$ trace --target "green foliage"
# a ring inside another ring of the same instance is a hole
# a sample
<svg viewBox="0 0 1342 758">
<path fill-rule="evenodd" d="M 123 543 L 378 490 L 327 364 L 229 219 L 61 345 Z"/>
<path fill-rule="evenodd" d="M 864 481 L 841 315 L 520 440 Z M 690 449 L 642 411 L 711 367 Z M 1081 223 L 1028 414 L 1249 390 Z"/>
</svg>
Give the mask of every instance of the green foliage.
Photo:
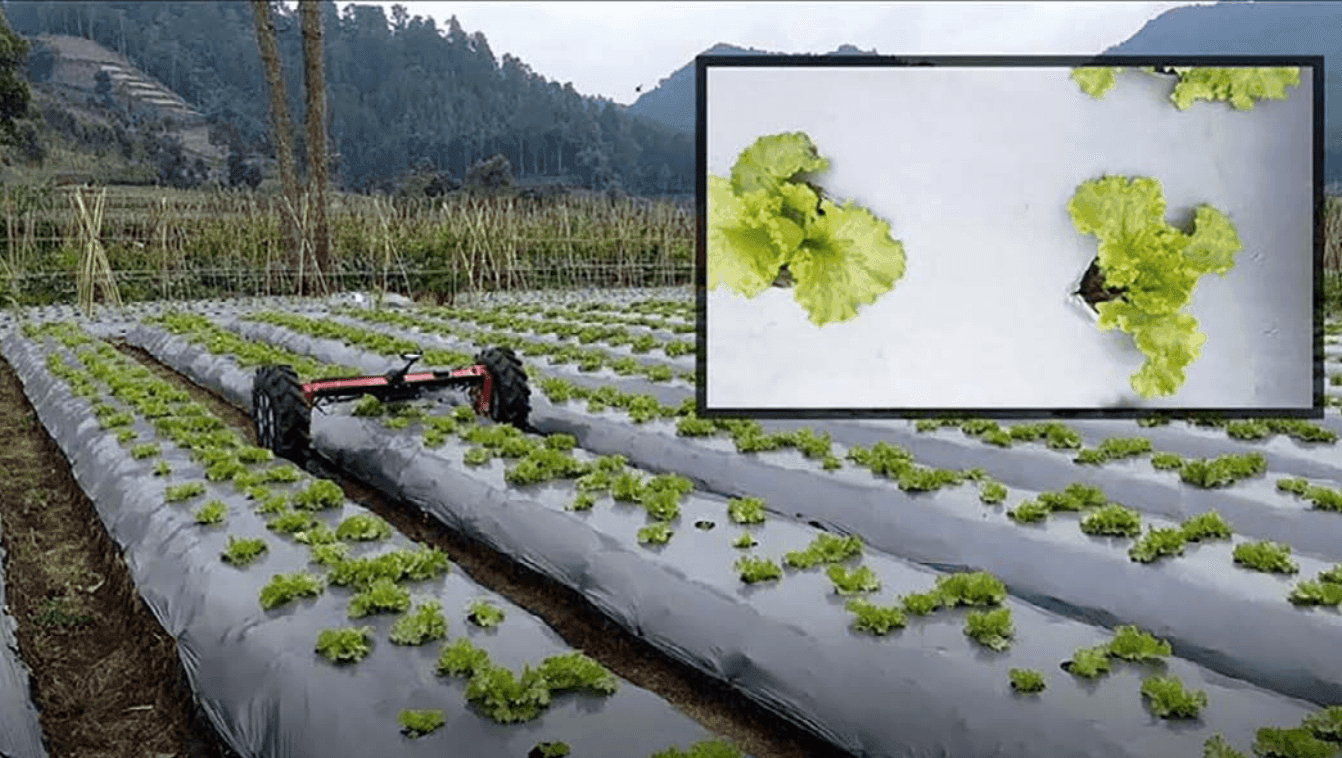
<svg viewBox="0 0 1342 758">
<path fill-rule="evenodd" d="M 1098 303 L 1100 330 L 1119 328 L 1131 334 L 1138 348 L 1148 357 L 1146 363 L 1130 380 L 1133 390 L 1145 398 L 1173 395 L 1185 381 L 1185 368 L 1199 357 L 1206 336 L 1197 330 L 1197 319 L 1184 311 L 1200 278 L 1209 271 L 1224 275 L 1234 266 L 1234 254 L 1243 247 L 1229 217 L 1205 204 L 1196 210 L 1195 230 L 1190 236 L 1164 222 L 1165 202 L 1160 184 L 1155 179 L 1108 176 L 1082 184 L 1067 206 L 1078 231 L 1099 237 L 1098 261 L 1106 287 L 1125 290 L 1119 298 Z"/>
<path fill-rule="evenodd" d="M 688 751 L 684 751 L 675 746 L 655 753 L 649 758 L 742 758 L 742 753 L 731 744 L 720 740 L 708 740 L 693 744 Z"/>
<path fill-rule="evenodd" d="M 1260 758 L 1330 758 L 1338 754 L 1338 746 L 1334 743 L 1320 739 L 1312 734 L 1309 729 L 1302 727 L 1294 728 L 1261 728 L 1257 730 L 1255 740 L 1252 747 L 1254 754 Z"/>
<path fill-rule="evenodd" d="M 1186 536 L 1181 528 L 1166 528 L 1150 526 L 1147 532 L 1129 550 L 1129 556 L 1131 560 L 1144 563 L 1151 563 L 1163 557 L 1182 555 L 1185 549 Z"/>
<path fill-rule="evenodd" d="M 440 728 L 446 723 L 444 713 L 440 710 L 432 709 L 430 710 L 402 710 L 398 716 L 398 722 L 402 725 L 402 730 L 409 738 L 417 738 L 433 732 Z"/>
<path fill-rule="evenodd" d="M 1171 675 L 1166 677 L 1157 676 L 1144 679 L 1141 689 L 1142 695 L 1148 700 L 1153 713 L 1163 719 L 1195 719 L 1208 702 L 1207 694 L 1202 690 L 1193 691 L 1185 690 L 1181 680 L 1176 676 Z"/>
<path fill-rule="evenodd" d="M 1096 99 L 1100 99 L 1115 86 L 1116 76 L 1120 69 L 1116 67 L 1083 67 L 1073 69 L 1071 77 L 1080 86 L 1082 90 Z"/>
<path fill-rule="evenodd" d="M 319 634 L 315 650 L 333 663 L 354 663 L 360 661 L 371 652 L 371 636 L 374 629 L 369 626 L 322 630 Z"/>
<path fill-rule="evenodd" d="M 1204 741 L 1203 754 L 1203 758 L 1246 758 L 1243 753 L 1235 750 L 1225 739 L 1223 734 L 1218 733 L 1213 735 Z"/>
<path fill-rule="evenodd" d="M 1291 548 L 1286 544 L 1263 540 L 1263 541 L 1241 543 L 1234 548 L 1233 557 L 1235 563 L 1254 570 L 1269 573 L 1296 574 L 1299 570 L 1299 566 L 1291 557 Z"/>
<path fill-rule="evenodd" d="M 390 638 L 393 643 L 401 645 L 421 645 L 431 641 L 445 638 L 447 633 L 447 622 L 441 610 L 441 604 L 437 601 L 428 601 L 419 605 L 411 612 L 404 615 L 393 624 L 390 633 Z"/>
<path fill-rule="evenodd" d="M 374 514 L 356 514 L 347 518 L 339 524 L 335 531 L 335 537 L 340 540 L 369 541 L 390 538 L 393 532 L 392 527 L 384 520 Z"/>
<path fill-rule="evenodd" d="M 159 443 L 143 443 L 134 447 L 131 452 L 133 458 L 139 460 L 156 456 L 161 454 L 161 449 Z"/>
<path fill-rule="evenodd" d="M 1287 87 L 1300 86 L 1300 70 L 1294 67 L 1230 68 L 1172 67 L 1179 76 L 1179 80 L 1170 99 L 1181 110 L 1187 110 L 1195 100 L 1228 101 L 1236 110 L 1253 110 L 1255 98 L 1283 100 L 1287 98 Z"/>
<path fill-rule="evenodd" d="M 1141 520 L 1138 512 L 1118 504 L 1110 504 L 1083 517 L 1080 523 L 1080 530 L 1086 534 L 1098 536 L 1133 537 L 1141 534 Z"/>
<path fill-rule="evenodd" d="M 1320 710 L 1306 716 L 1301 725 L 1317 738 L 1334 742 L 1342 742 L 1342 706 L 1335 705 Z"/>
<path fill-rule="evenodd" d="M 834 586 L 837 593 L 841 595 L 852 595 L 878 591 L 881 587 L 881 582 L 871 568 L 864 565 L 850 571 L 838 565 L 830 565 L 826 572 Z"/>
<path fill-rule="evenodd" d="M 971 611 L 966 618 L 965 634 L 980 644 L 993 650 L 1000 651 L 1010 646 L 1014 631 L 1010 608 L 1005 607 L 987 611 Z"/>
<path fill-rule="evenodd" d="M 1006 515 L 1013 520 L 1022 523 L 1038 523 L 1046 519 L 1052 510 L 1049 506 L 1036 500 L 1026 500 L 1013 509 L 1008 509 Z"/>
<path fill-rule="evenodd" d="M 979 488 L 979 496 L 981 501 L 985 504 L 998 504 L 1004 502 L 1008 493 L 1007 488 L 1000 482 L 988 480 L 980 483 Z"/>
<path fill-rule="evenodd" d="M 443 647 L 436 663 L 436 674 L 450 676 L 463 676 L 470 677 L 490 666 L 490 660 L 487 652 L 475 646 L 468 637 L 459 637 L 452 643 Z"/>
<path fill-rule="evenodd" d="M 316 597 L 322 593 L 324 586 L 320 578 L 304 572 L 289 574 L 276 574 L 262 590 L 260 594 L 260 602 L 263 609 L 268 610 L 278 607 L 300 597 Z"/>
<path fill-rule="evenodd" d="M 523 722 L 536 718 L 550 703 L 550 691 L 541 671 L 524 666 L 522 675 L 517 677 L 507 668 L 495 666 L 485 666 L 475 672 L 467 684 L 466 698 L 474 703 L 491 719 L 502 724 Z"/>
<path fill-rule="evenodd" d="M 196 523 L 204 525 L 217 524 L 222 522 L 226 518 L 228 511 L 226 504 L 222 500 L 215 499 L 206 503 L 196 510 L 193 515 Z"/>
<path fill-rule="evenodd" d="M 1160 470 L 1166 470 L 1181 469 L 1184 465 L 1184 459 L 1180 456 L 1176 454 L 1167 452 L 1159 452 L 1152 455 L 1151 461 L 1153 468 Z"/>
<path fill-rule="evenodd" d="M 780 579 L 782 575 L 782 571 L 778 564 L 770 559 L 751 555 L 741 557 L 735 562 L 734 568 L 739 574 L 742 581 L 751 584 Z"/>
<path fill-rule="evenodd" d="M 925 593 L 911 593 L 900 599 L 904 611 L 919 616 L 927 615 L 936 611 L 943 607 L 944 599 L 940 593 L 934 591 Z"/>
<path fill-rule="evenodd" d="M 310 530 L 319 523 L 307 512 L 285 509 L 267 523 L 267 528 L 277 532 L 293 534 Z"/>
<path fill-rule="evenodd" d="M 314 482 L 294 496 L 293 502 L 295 506 L 303 510 L 314 511 L 335 508 L 343 504 L 345 499 L 343 490 L 335 483 L 329 480 L 323 479 Z"/>
<path fill-rule="evenodd" d="M 173 485 L 166 488 L 165 495 L 165 501 L 169 503 L 176 502 L 181 502 L 204 494 L 206 490 L 204 484 L 198 481 L 192 481 L 177 485 Z"/>
<path fill-rule="evenodd" d="M 1043 691 L 1046 687 L 1046 681 L 1040 672 L 1028 669 L 1012 668 L 1008 672 L 1011 685 L 1014 691 L 1026 693 L 1037 693 Z"/>
<path fill-rule="evenodd" d="M 541 758 L 564 758 L 571 754 L 571 748 L 567 743 L 561 742 L 548 741 L 538 743 L 533 749 L 532 755 L 537 755 Z"/>
<path fill-rule="evenodd" d="M 227 548 L 221 555 L 222 560 L 233 565 L 241 567 L 251 562 L 269 549 L 266 543 L 262 538 L 239 538 L 233 535 L 229 535 Z"/>
<path fill-rule="evenodd" d="M 1094 679 L 1108 673 L 1111 669 L 1108 646 L 1103 645 L 1094 647 L 1077 649 L 1073 654 L 1066 667 L 1069 673 L 1084 678 Z"/>
<path fill-rule="evenodd" d="M 399 613 L 408 610 L 411 604 L 410 594 L 408 590 L 397 585 L 392 579 L 381 578 L 374 581 L 367 589 L 351 598 L 348 609 L 349 618 L 359 618 L 378 613 Z"/>
<path fill-rule="evenodd" d="M 1202 488 L 1215 488 L 1228 486 L 1241 479 L 1263 474 L 1267 469 L 1266 458 L 1260 453 L 1256 452 L 1242 455 L 1230 454 L 1211 460 L 1201 459 L 1186 462 L 1180 472 L 1181 480 Z"/>
<path fill-rule="evenodd" d="M 339 542 L 334 543 L 314 544 L 310 547 L 310 560 L 326 567 L 334 567 L 349 556 L 350 547 L 347 543 Z"/>
<path fill-rule="evenodd" d="M 1008 593 L 1004 584 L 990 573 L 984 572 L 959 572 L 938 577 L 933 591 L 938 599 L 938 604 L 946 607 L 967 606 L 989 606 L 999 604 L 1006 599 Z"/>
<path fill-rule="evenodd" d="M 1231 539 L 1232 531 L 1229 525 L 1217 511 L 1213 510 L 1184 520 L 1181 525 L 1186 541 L 1191 542 L 1198 542 L 1208 540 Z"/>
<path fill-rule="evenodd" d="M 741 549 L 747 549 L 756 546 L 759 542 L 748 532 L 742 532 L 737 539 L 732 542 L 733 547 Z"/>
<path fill-rule="evenodd" d="M 167 461 L 161 460 L 155 464 L 153 474 L 160 477 L 169 475 L 172 471 L 171 465 Z"/>
<path fill-rule="evenodd" d="M 483 628 L 493 628 L 501 624 L 505 617 L 504 611 L 486 600 L 478 599 L 471 602 L 467 607 L 467 618 L 474 624 Z"/>
<path fill-rule="evenodd" d="M 730 180 L 715 176 L 708 178 L 708 288 L 723 286 L 751 299 L 771 285 L 784 265 L 795 280 L 794 296 L 816 326 L 851 320 L 861 305 L 873 303 L 904 275 L 905 257 L 902 245 L 890 237 L 890 225 L 850 202 L 840 207 L 797 178 L 797 173 L 822 171 L 828 166 L 804 132 L 763 136 L 739 155 Z"/>
<path fill-rule="evenodd" d="M 640 528 L 637 533 L 637 541 L 641 544 L 666 544 L 673 537 L 674 532 L 668 524 L 663 522 L 653 524 Z"/>
<path fill-rule="evenodd" d="M 544 660 L 538 669 L 552 692 L 585 690 L 593 693 L 607 695 L 615 693 L 618 689 L 618 682 L 613 673 L 593 659 L 577 651 L 553 656 Z"/>
<path fill-rule="evenodd" d="M 751 497 L 733 498 L 728 501 L 728 513 L 733 522 L 739 524 L 753 524 L 762 523 L 766 520 L 765 501 L 761 498 Z"/>
<path fill-rule="evenodd" d="M 904 627 L 907 623 L 903 612 L 899 606 L 879 606 L 859 597 L 847 602 L 846 609 L 855 614 L 854 628 L 877 635 L 887 635 L 890 630 Z"/>
<path fill-rule="evenodd" d="M 1127 625 L 1117 627 L 1115 637 L 1108 643 L 1107 652 L 1111 656 L 1134 662 L 1149 662 L 1161 660 L 1173 654 L 1169 643 L 1158 639 L 1135 626 Z"/>
<path fill-rule="evenodd" d="M 789 566 L 799 569 L 807 569 L 819 564 L 838 563 L 860 555 L 864 544 L 858 535 L 840 537 L 827 533 L 820 533 L 804 551 L 790 551 L 783 557 Z"/>
</svg>

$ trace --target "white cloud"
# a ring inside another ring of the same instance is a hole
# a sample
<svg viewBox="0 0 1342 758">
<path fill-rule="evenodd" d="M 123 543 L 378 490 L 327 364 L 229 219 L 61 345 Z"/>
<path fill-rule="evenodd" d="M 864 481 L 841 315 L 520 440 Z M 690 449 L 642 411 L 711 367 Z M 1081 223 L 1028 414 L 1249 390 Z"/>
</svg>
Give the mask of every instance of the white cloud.
<svg viewBox="0 0 1342 758">
<path fill-rule="evenodd" d="M 1126 39 L 1159 13 L 1190 2 L 899 2 L 895 3 L 795 2 L 430 2 L 414 0 L 402 3 L 412 16 L 432 17 L 442 29 L 453 14 L 468 32 L 483 31 L 496 57 L 511 52 L 543 77 L 563 83 L 571 80 L 578 91 L 627 103 L 636 98 L 635 86 L 646 90 L 717 42 L 788 53 L 824 53 L 846 43 L 882 54 L 1095 54 Z M 390 14 L 393 0 L 373 0 Z"/>
</svg>

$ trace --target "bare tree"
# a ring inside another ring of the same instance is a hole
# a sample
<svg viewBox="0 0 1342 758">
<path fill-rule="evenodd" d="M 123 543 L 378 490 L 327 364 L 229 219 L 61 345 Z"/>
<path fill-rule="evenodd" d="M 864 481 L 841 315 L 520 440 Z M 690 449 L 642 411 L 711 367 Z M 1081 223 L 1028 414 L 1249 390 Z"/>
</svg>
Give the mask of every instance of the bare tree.
<svg viewBox="0 0 1342 758">
<path fill-rule="evenodd" d="M 283 191 L 290 211 L 281 213 L 281 226 L 288 249 L 291 268 L 298 271 L 302 262 L 302 239 L 296 214 L 301 202 L 290 132 L 290 118 L 275 25 L 268 0 L 252 0 L 253 12 L 258 46 L 265 69 L 271 107 L 271 118 L 277 152 Z M 301 294 L 301 281 L 298 285 Z"/>
<path fill-rule="evenodd" d="M 302 0 L 300 4 L 305 65 L 306 115 L 309 172 L 307 179 L 308 195 L 312 202 L 310 207 L 312 214 L 311 239 L 318 272 L 328 272 L 330 267 L 330 238 L 327 220 L 327 188 L 328 160 L 325 118 L 326 104 L 322 10 L 320 0 Z"/>
</svg>

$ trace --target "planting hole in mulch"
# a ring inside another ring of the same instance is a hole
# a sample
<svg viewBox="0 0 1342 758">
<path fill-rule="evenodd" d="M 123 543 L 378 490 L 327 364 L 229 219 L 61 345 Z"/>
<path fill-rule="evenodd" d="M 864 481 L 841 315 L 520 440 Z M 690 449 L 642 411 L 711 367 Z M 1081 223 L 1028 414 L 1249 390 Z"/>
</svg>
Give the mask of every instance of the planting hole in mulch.
<svg viewBox="0 0 1342 758">
<path fill-rule="evenodd" d="M 1079 296 L 1084 300 L 1091 310 L 1098 314 L 1097 303 L 1120 299 L 1127 292 L 1127 288 L 1106 287 L 1104 275 L 1100 268 L 1097 256 L 1090 264 L 1081 279 L 1078 289 L 1071 294 Z"/>
</svg>

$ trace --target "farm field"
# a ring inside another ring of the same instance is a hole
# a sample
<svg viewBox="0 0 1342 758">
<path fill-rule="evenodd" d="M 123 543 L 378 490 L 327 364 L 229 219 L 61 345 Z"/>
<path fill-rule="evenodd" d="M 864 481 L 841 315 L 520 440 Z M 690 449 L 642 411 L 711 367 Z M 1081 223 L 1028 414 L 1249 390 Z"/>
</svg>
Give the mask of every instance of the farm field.
<svg viewBox="0 0 1342 758">
<path fill-rule="evenodd" d="M 1151 421 L 710 421 L 694 417 L 693 298 L 681 289 L 551 299 L 497 297 L 450 308 L 370 307 L 351 298 L 286 298 L 134 305 L 90 320 L 63 306 L 29 309 L 27 322 L 0 323 L 13 407 L 30 404 L 30 432 L 47 431 L 91 507 L 81 528 L 100 527 L 124 557 L 125 581 L 170 638 L 223 755 L 330 754 L 336 745 L 392 754 L 563 755 L 682 755 L 1308 756 L 1342 751 L 1342 665 L 1331 652 L 1342 633 L 1342 419 L 1174 419 Z M 248 428 L 254 372 L 267 362 L 292 365 L 301 379 L 387 373 L 406 352 L 423 352 L 419 367 L 463 367 L 486 347 L 512 347 L 531 379 L 530 432 L 478 418 L 458 393 L 413 403 L 342 402 L 311 416 L 311 445 L 325 461 L 314 474 L 271 457 Z M 28 594 L 17 606 L 19 651 L 0 666 L 1 683 L 23 681 L 22 659 L 39 656 Z M 37 708 L 0 699 L 2 734 L 34 735 Z M 0 546 L 20 554 L 9 525 L 23 498 L 7 491 L 0 515 Z M 1325 374 L 1342 376 L 1342 351 L 1333 325 Z M 1342 400 L 1342 380 L 1327 379 L 1329 397 Z M 30 739 L 10 752 L 43 756 Z"/>
</svg>

